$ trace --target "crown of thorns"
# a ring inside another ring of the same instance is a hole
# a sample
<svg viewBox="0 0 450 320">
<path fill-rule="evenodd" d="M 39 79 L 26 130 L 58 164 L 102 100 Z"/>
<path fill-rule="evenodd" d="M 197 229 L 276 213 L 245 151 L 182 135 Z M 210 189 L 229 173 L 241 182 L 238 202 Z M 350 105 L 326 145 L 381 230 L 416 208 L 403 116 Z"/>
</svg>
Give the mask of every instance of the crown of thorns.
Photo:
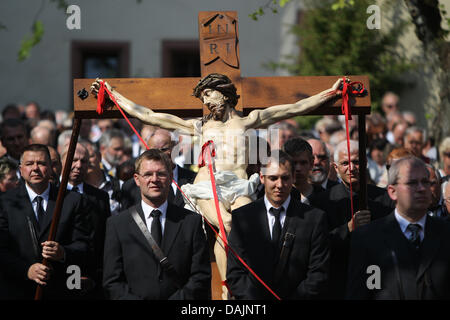
<svg viewBox="0 0 450 320">
<path fill-rule="evenodd" d="M 216 90 L 220 92 L 227 97 L 228 97 L 230 105 L 234 107 L 237 103 L 237 102 L 240 97 L 237 93 L 237 89 L 229 78 L 225 75 L 216 73 L 212 73 L 201 79 L 193 91 L 193 95 L 199 99 L 203 90 L 208 88 L 211 89 Z"/>
</svg>

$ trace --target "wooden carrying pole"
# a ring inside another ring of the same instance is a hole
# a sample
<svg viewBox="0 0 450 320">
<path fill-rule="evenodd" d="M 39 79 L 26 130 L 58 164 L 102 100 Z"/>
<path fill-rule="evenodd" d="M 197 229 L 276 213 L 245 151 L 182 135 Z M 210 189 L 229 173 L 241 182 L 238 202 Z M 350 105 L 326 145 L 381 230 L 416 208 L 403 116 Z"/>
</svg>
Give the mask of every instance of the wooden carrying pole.
<svg viewBox="0 0 450 320">
<path fill-rule="evenodd" d="M 68 180 L 69 174 L 71 170 L 72 163 L 80 130 L 81 124 L 82 119 L 78 118 L 74 118 L 74 124 L 70 141 L 69 147 L 65 164 L 62 173 L 62 177 L 60 186 L 58 191 L 57 198 L 55 206 L 53 213 L 52 218 L 48 239 L 48 241 L 54 241 L 56 236 L 57 228 L 60 218 L 63 202 L 66 191 Z M 43 293 L 43 287 L 39 284 L 35 293 L 35 300 L 41 300 Z M 49 264 L 49 260 L 44 258 L 42 262 L 43 265 L 48 266 Z"/>
</svg>

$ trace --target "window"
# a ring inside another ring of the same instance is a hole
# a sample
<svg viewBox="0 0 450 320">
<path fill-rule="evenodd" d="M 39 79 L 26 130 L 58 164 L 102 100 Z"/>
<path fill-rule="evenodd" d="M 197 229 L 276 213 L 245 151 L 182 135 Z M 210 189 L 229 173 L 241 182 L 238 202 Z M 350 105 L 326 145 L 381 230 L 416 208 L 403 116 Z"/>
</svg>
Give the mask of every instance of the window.
<svg viewBox="0 0 450 320">
<path fill-rule="evenodd" d="M 201 77 L 200 62 L 200 57 L 199 40 L 164 40 L 162 44 L 162 77 Z"/>
<path fill-rule="evenodd" d="M 95 78 L 100 77 L 104 78 L 125 77 L 129 77 L 129 44 L 126 42 L 88 42 L 74 41 L 72 44 L 72 78 Z"/>
</svg>

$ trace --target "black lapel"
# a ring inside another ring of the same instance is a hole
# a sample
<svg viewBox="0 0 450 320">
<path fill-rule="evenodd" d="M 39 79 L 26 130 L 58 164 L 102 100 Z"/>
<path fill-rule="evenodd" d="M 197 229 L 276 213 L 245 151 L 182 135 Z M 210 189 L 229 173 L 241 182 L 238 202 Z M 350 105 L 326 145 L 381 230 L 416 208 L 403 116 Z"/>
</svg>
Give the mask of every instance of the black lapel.
<svg viewBox="0 0 450 320">
<path fill-rule="evenodd" d="M 258 218 L 254 221 L 260 226 L 256 225 L 254 229 L 257 230 L 261 230 L 264 242 L 272 243 L 271 242 L 271 237 L 269 223 L 267 215 L 267 209 L 264 202 L 264 198 L 261 198 L 255 202 L 255 207 L 256 205 L 255 212 Z"/>
<path fill-rule="evenodd" d="M 394 251 L 397 258 L 399 273 L 400 271 L 401 284 L 407 299 L 412 298 L 411 294 L 416 292 L 416 282 L 411 280 L 416 278 L 416 272 L 413 258 L 410 254 L 410 249 L 408 245 L 408 241 L 402 232 L 393 212 L 385 218 L 383 237 L 388 249 Z"/>
<path fill-rule="evenodd" d="M 286 214 L 286 216 L 282 231 L 282 241 L 280 241 L 280 248 L 284 240 L 284 238 L 286 233 L 289 228 L 291 232 L 295 232 L 295 231 L 297 227 L 298 217 L 302 218 L 304 213 L 301 207 L 300 206 L 300 202 L 297 200 L 291 198 Z"/>
<path fill-rule="evenodd" d="M 127 214 L 129 214 L 130 221 L 131 227 L 135 234 L 136 234 L 139 241 L 144 244 L 144 245 L 147 249 L 152 255 L 154 258 L 153 250 L 150 245 L 146 238 L 134 220 L 134 219 L 131 214 L 131 210 L 134 206 L 130 207 L 126 213 Z M 145 217 L 142 208 L 140 201 L 139 203 L 135 205 L 136 210 L 140 217 L 143 221 L 146 226 L 147 226 Z"/>
<path fill-rule="evenodd" d="M 440 224 L 432 218 L 427 216 L 426 224 L 425 229 L 425 235 L 421 250 L 421 257 L 417 275 L 417 279 L 421 279 L 420 278 L 431 263 L 439 248 L 440 248 L 442 232 L 442 228 Z"/>
<path fill-rule="evenodd" d="M 20 186 L 19 193 L 20 197 L 19 201 L 16 203 L 18 207 L 17 206 L 18 211 L 27 214 L 30 218 L 34 226 L 35 230 L 39 230 L 38 224 L 34 210 L 28 193 L 25 186 L 25 182 L 24 182 L 20 184 Z"/>
<path fill-rule="evenodd" d="M 50 227 L 54 211 L 55 208 L 58 190 L 52 185 L 50 183 L 49 197 L 47 207 L 45 212 L 43 224 L 42 222 L 41 226 L 42 226 L 39 232 L 39 238 L 41 238 L 46 232 L 49 227 Z"/>
<path fill-rule="evenodd" d="M 172 247 L 180 228 L 183 221 L 183 217 L 179 209 L 174 205 L 168 203 L 164 228 L 164 232 L 162 240 L 161 248 L 164 253 L 167 257 Z"/>
</svg>

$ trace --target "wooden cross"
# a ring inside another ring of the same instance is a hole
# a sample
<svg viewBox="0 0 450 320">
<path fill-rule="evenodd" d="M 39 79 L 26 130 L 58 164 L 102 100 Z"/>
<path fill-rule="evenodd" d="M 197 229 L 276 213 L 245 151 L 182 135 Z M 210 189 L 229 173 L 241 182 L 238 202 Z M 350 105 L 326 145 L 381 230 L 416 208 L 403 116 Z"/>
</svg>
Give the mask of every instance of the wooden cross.
<svg viewBox="0 0 450 320">
<path fill-rule="evenodd" d="M 292 103 L 320 92 L 331 87 L 336 80 L 343 76 L 281 77 L 252 77 L 242 78 L 240 74 L 239 39 L 237 11 L 210 11 L 200 12 L 198 17 L 199 29 L 201 72 L 202 77 L 212 73 L 221 73 L 230 77 L 237 89 L 237 93 L 241 96 L 235 109 L 243 111 L 244 116 L 253 110 L 286 103 Z M 126 94 L 127 98 L 142 106 L 146 106 L 157 112 L 171 113 L 181 117 L 199 117 L 208 112 L 199 99 L 192 96 L 193 89 L 201 78 L 189 77 L 187 78 L 132 78 L 122 79 L 118 78 L 104 79 L 120 92 Z M 93 95 L 89 94 L 87 98 L 82 99 L 77 93 L 84 88 L 87 92 L 95 79 L 74 79 L 73 89 L 74 97 L 74 110 L 75 122 L 66 162 L 62 175 L 61 189 L 65 191 L 79 131 L 81 118 L 122 118 L 121 114 L 116 107 L 106 111 L 100 116 L 96 113 L 97 101 Z M 362 169 L 366 167 L 365 115 L 370 113 L 370 94 L 365 97 L 353 99 L 351 113 L 359 115 L 360 161 Z M 332 115 L 341 114 L 340 101 L 336 101 L 335 105 L 325 105 L 308 114 L 315 115 Z M 360 208 L 366 208 L 366 183 L 360 183 Z M 361 81 L 370 93 L 368 76 L 357 76 L 349 75 L 352 81 Z M 59 215 L 55 209 L 51 232 L 55 234 Z M 360 170 L 360 181 L 366 181 L 366 170 Z M 57 202 L 62 202 L 63 192 L 59 192 Z M 220 289 L 213 296 L 220 297 Z M 40 299 L 40 293 L 36 292 L 36 298 Z"/>
</svg>

